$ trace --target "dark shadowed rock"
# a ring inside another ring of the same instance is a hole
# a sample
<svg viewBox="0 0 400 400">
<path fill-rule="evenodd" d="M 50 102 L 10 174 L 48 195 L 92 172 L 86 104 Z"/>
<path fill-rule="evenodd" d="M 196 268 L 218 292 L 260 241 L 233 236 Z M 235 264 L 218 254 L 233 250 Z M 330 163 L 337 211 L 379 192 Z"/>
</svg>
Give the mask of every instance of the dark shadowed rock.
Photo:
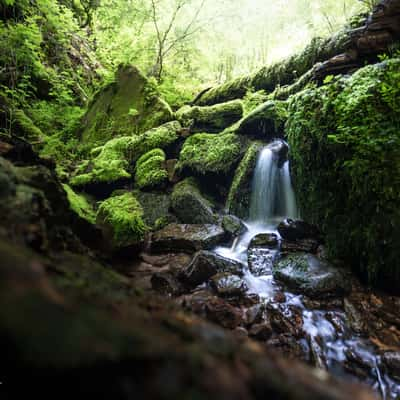
<svg viewBox="0 0 400 400">
<path fill-rule="evenodd" d="M 267 321 L 263 323 L 253 325 L 249 331 L 249 336 L 262 341 L 268 340 L 272 335 L 273 331 L 271 326 Z"/>
<path fill-rule="evenodd" d="M 178 280 L 172 273 L 168 272 L 156 272 L 151 278 L 151 283 L 153 290 L 154 290 L 162 294 L 168 295 L 172 295 L 177 296 L 183 292 L 183 288 Z"/>
<path fill-rule="evenodd" d="M 343 271 L 334 267 L 327 262 L 320 260 L 313 255 L 300 253 L 288 256 L 275 264 L 273 270 L 273 275 L 275 279 L 283 283 L 291 289 L 307 295 L 311 297 L 330 296 L 340 296 L 350 291 L 351 287 L 346 273 Z"/>
<path fill-rule="evenodd" d="M 281 242 L 281 250 L 283 253 L 304 252 L 312 253 L 316 253 L 319 247 L 319 241 L 315 239 L 310 238 L 308 239 L 302 239 L 291 241 L 284 239 Z"/>
<path fill-rule="evenodd" d="M 237 217 L 233 215 L 224 215 L 222 218 L 221 224 L 223 228 L 227 233 L 233 237 L 238 236 L 246 231 L 247 229 L 242 220 Z"/>
<path fill-rule="evenodd" d="M 304 239 L 314 239 L 318 240 L 321 239 L 321 233 L 317 227 L 313 225 L 301 220 L 286 219 L 278 225 L 278 231 L 282 238 L 290 241 L 294 241 Z"/>
<path fill-rule="evenodd" d="M 185 283 L 194 287 L 205 282 L 217 273 L 226 272 L 237 275 L 243 275 L 243 266 L 240 262 L 226 258 L 210 251 L 198 251 L 190 264 L 183 273 L 181 277 Z"/>
<path fill-rule="evenodd" d="M 398 352 L 385 352 L 382 357 L 382 361 L 387 368 L 390 373 L 398 379 L 400 379 L 400 352 L 396 351 Z"/>
<path fill-rule="evenodd" d="M 157 253 L 176 252 L 186 252 L 193 253 L 200 250 L 211 248 L 225 239 L 225 231 L 220 227 L 216 225 L 204 224 L 205 225 L 197 224 L 171 224 L 157 232 L 152 236 L 150 246 L 151 252 Z"/>
<path fill-rule="evenodd" d="M 246 282 L 241 278 L 239 276 L 224 272 L 225 273 L 220 273 L 211 278 L 210 284 L 213 289 L 219 296 L 226 297 L 232 297 L 241 296 L 245 294 L 248 289 Z"/>
<path fill-rule="evenodd" d="M 275 248 L 278 244 L 278 238 L 276 234 L 272 233 L 263 233 L 256 235 L 251 241 L 249 245 L 249 249 L 251 248 L 260 247 Z"/>
</svg>

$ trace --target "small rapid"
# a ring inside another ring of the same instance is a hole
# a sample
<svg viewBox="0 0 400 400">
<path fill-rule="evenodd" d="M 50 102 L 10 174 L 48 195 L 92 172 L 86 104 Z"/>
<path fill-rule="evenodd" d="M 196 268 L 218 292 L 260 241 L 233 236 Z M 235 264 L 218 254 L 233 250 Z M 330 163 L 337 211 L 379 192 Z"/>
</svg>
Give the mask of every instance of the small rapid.
<svg viewBox="0 0 400 400">
<path fill-rule="evenodd" d="M 231 247 L 216 247 L 215 252 L 224 257 L 240 261 L 243 266 L 244 279 L 247 285 L 249 293 L 258 295 L 262 302 L 273 303 L 275 294 L 282 293 L 282 288 L 273 278 L 273 265 L 275 260 L 281 257 L 279 244 L 276 248 L 266 250 L 257 261 L 264 265 L 264 273 L 260 276 L 256 276 L 250 271 L 248 259 L 248 250 L 251 240 L 257 235 L 263 233 L 273 233 L 282 241 L 276 226 L 285 218 L 297 219 L 300 217 L 290 177 L 290 167 L 287 158 L 287 144 L 281 140 L 275 140 L 260 151 L 253 176 L 249 216 L 245 224 L 247 231 L 235 239 Z M 372 343 L 354 333 L 349 326 L 345 312 L 341 309 L 334 310 L 314 309 L 307 308 L 302 295 L 284 291 L 285 302 L 279 305 L 285 308 L 289 315 L 293 306 L 300 310 L 303 322 L 302 327 L 306 339 L 299 339 L 304 347 L 308 347 L 314 366 L 329 371 L 335 375 L 365 382 L 371 386 L 386 399 L 396 399 L 400 394 L 400 384 L 382 371 L 380 357 L 376 355 L 376 351 Z M 362 378 L 354 375 L 345 368 L 349 359 L 362 367 L 366 372 Z"/>
</svg>

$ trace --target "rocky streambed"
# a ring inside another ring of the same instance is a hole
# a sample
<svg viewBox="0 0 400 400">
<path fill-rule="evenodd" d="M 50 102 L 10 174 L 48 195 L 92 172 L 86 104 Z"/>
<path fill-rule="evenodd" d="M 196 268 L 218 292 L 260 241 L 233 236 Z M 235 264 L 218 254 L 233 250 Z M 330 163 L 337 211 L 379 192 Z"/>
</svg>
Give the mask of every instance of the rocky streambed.
<svg viewBox="0 0 400 400">
<path fill-rule="evenodd" d="M 362 285 L 348 270 L 332 265 L 325 256 L 323 239 L 317 228 L 302 221 L 289 219 L 280 223 L 273 221 L 268 225 L 250 225 L 241 227 L 241 236 L 228 238 L 218 227 L 210 225 L 170 225 L 155 234 L 146 252 L 142 253 L 140 263 L 125 271 L 143 289 L 157 292 L 174 299 L 178 305 L 232 331 L 241 340 L 253 339 L 270 349 L 275 349 L 291 359 L 298 359 L 350 381 L 362 382 L 372 387 L 384 398 L 397 398 L 400 393 L 400 319 L 397 311 L 400 305 L 398 298 L 374 291 Z"/>
</svg>

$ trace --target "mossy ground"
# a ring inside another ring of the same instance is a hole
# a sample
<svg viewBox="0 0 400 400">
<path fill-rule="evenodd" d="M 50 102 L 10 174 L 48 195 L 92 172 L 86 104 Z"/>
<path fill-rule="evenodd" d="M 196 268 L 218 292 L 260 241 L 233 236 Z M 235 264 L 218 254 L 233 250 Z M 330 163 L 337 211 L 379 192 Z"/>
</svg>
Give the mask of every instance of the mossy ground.
<svg viewBox="0 0 400 400">
<path fill-rule="evenodd" d="M 399 203 L 400 171 L 400 59 L 392 59 L 376 65 L 366 66 L 355 73 L 352 77 L 336 79 L 329 77 L 323 87 L 308 89 L 291 98 L 287 131 L 291 152 L 294 182 L 302 214 L 308 221 L 320 224 L 327 237 L 327 242 L 331 256 L 342 258 L 372 283 L 381 283 L 389 287 L 400 281 L 399 255 L 400 221 Z"/>
</svg>

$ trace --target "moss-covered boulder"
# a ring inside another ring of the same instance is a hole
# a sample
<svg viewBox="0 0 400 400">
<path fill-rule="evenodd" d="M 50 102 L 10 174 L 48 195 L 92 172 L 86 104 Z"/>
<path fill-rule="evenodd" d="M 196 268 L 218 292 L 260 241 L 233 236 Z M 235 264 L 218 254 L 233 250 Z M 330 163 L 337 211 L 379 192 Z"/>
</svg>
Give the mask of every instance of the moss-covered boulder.
<svg viewBox="0 0 400 400">
<path fill-rule="evenodd" d="M 118 70 L 114 81 L 98 92 L 91 104 L 88 111 L 82 119 L 82 126 L 81 139 L 86 143 L 97 143 L 102 144 L 117 136 L 138 134 L 169 121 L 172 119 L 172 112 L 169 106 L 159 96 L 154 83 L 150 82 L 135 66 L 122 66 Z"/>
<path fill-rule="evenodd" d="M 174 144 L 180 138 L 181 125 L 176 121 L 172 121 L 147 131 L 140 135 L 136 136 L 126 136 L 112 139 L 103 146 L 92 149 L 93 159 L 84 162 L 79 166 L 70 182 L 73 187 L 86 186 L 99 183 L 110 183 L 125 179 L 131 178 L 131 171 L 135 162 L 145 153 L 157 148 L 161 149 L 165 149 Z"/>
<path fill-rule="evenodd" d="M 244 118 L 241 121 L 237 129 L 237 133 L 247 135 L 260 137 L 267 141 L 269 141 L 275 138 L 283 137 L 284 133 L 284 125 L 286 121 L 287 115 L 286 103 L 281 101 L 272 101 L 272 100 L 264 103 L 257 107 Z"/>
<path fill-rule="evenodd" d="M 85 196 L 77 193 L 67 184 L 62 184 L 63 187 L 66 193 L 71 209 L 82 218 L 95 225 L 96 218 L 96 214 L 94 210 L 93 205 L 89 203 Z"/>
<path fill-rule="evenodd" d="M 319 226 L 326 235 L 326 242 L 330 256 L 343 259 L 369 281 L 383 285 L 389 290 L 400 291 L 400 209 L 398 205 L 400 201 L 400 59 L 393 59 L 382 63 L 364 67 L 350 77 L 331 80 L 321 87 L 308 89 L 291 98 L 287 128 L 288 140 L 291 148 L 292 168 L 295 189 L 302 216 L 308 221 Z"/>
<path fill-rule="evenodd" d="M 152 189 L 163 186 L 168 180 L 168 173 L 165 167 L 165 163 L 166 157 L 164 151 L 160 149 L 153 149 L 140 157 L 136 163 L 135 181 L 135 185 L 140 189 Z"/>
<path fill-rule="evenodd" d="M 252 178 L 257 159 L 258 154 L 263 145 L 261 142 L 253 142 L 249 147 L 245 155 L 236 170 L 235 174 L 229 193 L 226 204 L 226 207 L 229 213 L 233 214 L 243 219 L 247 219 L 249 215 L 250 201 Z"/>
<path fill-rule="evenodd" d="M 191 132 L 207 132 L 214 133 L 222 131 L 242 118 L 243 112 L 243 106 L 241 100 L 234 100 L 232 101 L 207 107 L 192 106 L 194 107 L 185 106 L 176 112 L 176 118 L 180 121 L 182 125 L 191 129 Z"/>
<path fill-rule="evenodd" d="M 216 222 L 217 218 L 213 211 L 213 207 L 210 201 L 203 197 L 197 184 L 194 178 L 188 178 L 183 181 L 176 184 L 171 196 L 171 208 L 173 212 L 179 219 L 181 223 L 190 224 L 212 224 Z"/>
<path fill-rule="evenodd" d="M 104 235 L 110 245 L 110 249 L 117 249 L 135 245 L 142 241 L 148 228 L 143 220 L 143 210 L 140 204 L 132 193 L 128 192 L 120 195 L 113 196 L 101 203 L 98 209 L 96 219 L 97 223 L 102 229 Z"/>
<path fill-rule="evenodd" d="M 186 140 L 180 153 L 177 169 L 183 171 L 197 175 L 219 174 L 223 175 L 228 173 L 235 165 L 239 160 L 242 153 L 243 143 L 239 136 L 231 133 L 217 135 L 205 133 L 199 133 L 191 136 Z"/>
</svg>

